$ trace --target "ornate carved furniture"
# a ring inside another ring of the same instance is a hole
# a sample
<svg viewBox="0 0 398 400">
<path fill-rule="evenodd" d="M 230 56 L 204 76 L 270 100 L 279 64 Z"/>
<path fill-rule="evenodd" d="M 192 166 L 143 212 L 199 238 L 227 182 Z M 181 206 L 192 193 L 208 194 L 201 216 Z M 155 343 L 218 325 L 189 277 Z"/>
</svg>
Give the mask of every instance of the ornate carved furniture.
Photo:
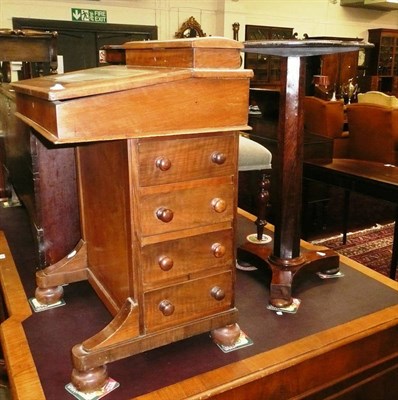
<svg viewBox="0 0 398 400">
<path fill-rule="evenodd" d="M 180 28 L 175 34 L 175 38 L 180 38 L 180 39 L 184 38 L 205 37 L 206 35 L 203 31 L 200 24 L 199 24 L 193 16 L 191 16 L 188 20 L 183 23 Z"/>
<path fill-rule="evenodd" d="M 300 253 L 302 178 L 303 146 L 303 110 L 305 66 L 305 57 L 307 56 L 358 50 L 361 45 L 356 42 L 340 41 L 292 40 L 290 41 L 262 41 L 245 42 L 245 51 L 265 55 L 276 55 L 284 57 L 284 69 L 286 73 L 281 88 L 281 94 L 278 137 L 280 146 L 279 173 L 275 184 L 278 190 L 279 200 L 274 206 L 275 210 L 275 232 L 273 252 L 270 256 L 261 246 L 255 246 L 248 242 L 244 244 L 243 248 L 257 255 L 265 260 L 271 269 L 272 277 L 270 292 L 270 303 L 277 307 L 284 307 L 290 305 L 293 300 L 291 294 L 293 278 L 301 269 L 322 270 L 331 273 L 337 272 L 339 267 L 338 255 L 332 251 Z"/>
<path fill-rule="evenodd" d="M 347 116 L 350 134 L 349 147 L 349 158 L 393 164 L 398 165 L 398 108 L 385 107 L 385 106 L 367 103 L 356 103 L 347 106 Z"/>
<path fill-rule="evenodd" d="M 80 239 L 80 230 L 76 186 L 74 149 L 63 146 L 55 147 L 15 117 L 16 106 L 14 89 L 7 83 L 1 83 L 0 89 L 1 134 L 2 138 L 0 154 L 5 157 L 0 161 L 0 178 L 3 172 L 3 185 L 0 190 L 6 198 L 11 196 L 10 183 L 29 214 L 37 246 L 37 260 L 40 267 L 56 263 L 68 254 Z M 46 33 L 28 30 L 1 30 L 0 35 L 0 59 L 7 61 L 22 61 L 22 69 L 19 73 L 20 79 L 38 76 L 44 73 L 56 70 L 56 40 L 57 36 L 56 32 Z M 56 181 L 57 185 L 49 184 Z"/>
<path fill-rule="evenodd" d="M 333 141 L 333 158 L 345 158 L 348 154 L 349 133 L 344 130 L 344 103 L 341 101 L 331 101 L 325 100 L 312 96 L 305 96 L 304 101 L 304 129 L 308 132 L 331 138 Z"/>
<path fill-rule="evenodd" d="M 72 352 L 73 366 L 72 381 L 79 390 L 91 391 L 103 384 L 107 377 L 105 364 L 134 354 L 203 332 L 212 331 L 214 340 L 231 344 L 239 334 L 234 298 L 236 187 L 239 130 L 246 130 L 250 71 L 239 69 L 242 44 L 226 39 L 213 37 L 159 42 L 130 42 L 125 44 L 127 66 L 111 66 L 14 83 L 17 94 L 18 116 L 55 144 L 77 144 L 82 240 L 73 253 L 37 274 L 37 297 L 42 302 L 55 302 L 62 294 L 59 284 L 87 279 L 114 317 L 111 323 L 96 335 L 75 346 Z"/>
</svg>

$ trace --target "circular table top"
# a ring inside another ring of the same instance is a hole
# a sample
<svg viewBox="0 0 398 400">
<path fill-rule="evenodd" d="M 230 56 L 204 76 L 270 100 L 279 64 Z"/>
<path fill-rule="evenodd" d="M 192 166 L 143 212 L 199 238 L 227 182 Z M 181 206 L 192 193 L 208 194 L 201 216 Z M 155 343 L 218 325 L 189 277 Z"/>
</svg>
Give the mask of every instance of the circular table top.
<svg viewBox="0 0 398 400">
<path fill-rule="evenodd" d="M 327 54 L 356 51 L 362 48 L 370 48 L 374 46 L 373 44 L 367 42 L 359 41 L 335 40 L 325 40 L 305 39 L 301 40 L 297 39 L 293 39 L 289 40 L 265 40 L 245 41 L 243 51 L 246 52 L 263 54 L 287 57 L 294 56 L 313 56 Z"/>
</svg>

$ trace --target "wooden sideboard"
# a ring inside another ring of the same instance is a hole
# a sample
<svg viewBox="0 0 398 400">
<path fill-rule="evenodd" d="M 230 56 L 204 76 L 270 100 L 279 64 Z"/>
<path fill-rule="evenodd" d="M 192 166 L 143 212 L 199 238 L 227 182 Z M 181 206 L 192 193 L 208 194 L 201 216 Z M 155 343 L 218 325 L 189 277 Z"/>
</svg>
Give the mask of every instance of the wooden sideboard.
<svg viewBox="0 0 398 400">
<path fill-rule="evenodd" d="M 181 400 L 186 399 L 238 399 L 242 400 L 294 398 L 321 399 L 332 397 L 341 400 L 357 398 L 364 400 L 394 400 L 398 389 L 398 283 L 346 258 L 341 255 L 341 270 L 346 277 L 335 280 L 321 281 L 316 275 L 307 277 L 295 290 L 295 295 L 303 301 L 297 314 L 279 316 L 266 308 L 266 299 L 269 295 L 270 274 L 258 264 L 261 270 L 249 272 L 238 271 L 236 305 L 239 310 L 239 323 L 254 345 L 229 353 L 222 353 L 206 333 L 113 363 L 110 367 L 110 375 L 121 384 L 108 398 L 116 400 L 139 399 Z M 0 253 L 6 256 L 0 260 L 0 282 L 8 316 L 0 325 L 1 337 L 13 398 L 19 400 L 71 399 L 64 387 L 69 381 L 70 344 L 112 318 L 86 281 L 66 287 L 66 306 L 48 312 L 32 313 L 27 301 L 34 291 L 34 283 L 25 268 L 35 269 L 25 259 L 34 250 L 30 245 L 25 246 L 25 257 L 14 263 L 12 256 L 19 253 L 18 246 L 30 241 L 20 239 L 30 233 L 22 229 L 17 240 L 10 235 L 9 246 L 0 231 Z M 255 217 L 240 210 L 238 214 L 237 244 L 243 243 L 247 234 L 253 232 Z M 302 251 L 314 250 L 314 246 L 302 241 Z M 22 226 L 17 213 L 13 225 Z M 273 236 L 272 226 L 268 226 L 266 233 Z M 1 213 L 19 210 L 0 210 Z M 7 225 L 2 227 L 7 234 Z"/>
<path fill-rule="evenodd" d="M 249 81 L 253 72 L 239 69 L 241 43 L 216 37 L 157 42 L 130 42 L 125 44 L 127 66 L 111 66 L 17 82 L 13 86 L 16 92 L 18 116 L 54 144 L 76 144 L 82 232 L 82 239 L 72 255 L 38 273 L 36 297 L 42 303 L 55 303 L 63 293 L 61 285 L 87 279 L 114 317 L 113 321 L 96 335 L 73 347 L 73 384 L 81 390 L 92 391 L 107 380 L 106 364 L 137 353 L 211 330 L 214 340 L 231 344 L 239 335 L 234 297 L 235 264 L 234 228 L 236 221 L 237 162 L 239 131 L 247 128 L 247 112 Z"/>
<path fill-rule="evenodd" d="M 12 188 L 29 213 L 32 230 L 36 241 L 37 250 L 35 264 L 40 268 L 56 263 L 72 251 L 81 237 L 76 185 L 76 173 L 74 148 L 65 146 L 55 148 L 53 144 L 37 135 L 35 131 L 15 117 L 16 105 L 15 92 L 8 82 L 10 77 L 4 75 L 0 87 L 0 198 L 6 199 L 11 198 Z M 5 68 L 11 62 L 21 61 L 21 69 L 18 73 L 18 79 L 32 78 L 55 71 L 57 67 L 57 33 L 28 30 L 18 30 L 2 29 L 0 33 L 0 60 Z"/>
</svg>

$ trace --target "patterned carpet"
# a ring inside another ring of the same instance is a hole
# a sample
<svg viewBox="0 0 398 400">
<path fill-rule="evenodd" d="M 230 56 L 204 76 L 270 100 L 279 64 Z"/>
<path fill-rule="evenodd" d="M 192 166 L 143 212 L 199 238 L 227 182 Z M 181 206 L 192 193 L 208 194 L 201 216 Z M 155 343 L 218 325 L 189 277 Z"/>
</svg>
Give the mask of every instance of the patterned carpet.
<svg viewBox="0 0 398 400">
<path fill-rule="evenodd" d="M 377 225 L 371 228 L 348 233 L 347 236 L 347 242 L 344 246 L 342 243 L 342 235 L 339 235 L 323 239 L 311 241 L 311 243 L 328 247 L 335 250 L 339 253 L 348 257 L 384 275 L 389 276 L 391 258 L 392 254 L 392 250 L 394 223 L 390 223 L 383 225 Z"/>
</svg>

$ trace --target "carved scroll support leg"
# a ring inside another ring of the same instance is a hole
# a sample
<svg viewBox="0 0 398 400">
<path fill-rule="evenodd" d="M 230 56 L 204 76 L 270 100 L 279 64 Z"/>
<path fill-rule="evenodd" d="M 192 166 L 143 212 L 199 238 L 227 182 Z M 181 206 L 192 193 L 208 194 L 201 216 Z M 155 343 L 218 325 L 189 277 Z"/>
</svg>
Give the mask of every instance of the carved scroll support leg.
<svg viewBox="0 0 398 400">
<path fill-rule="evenodd" d="M 37 286 L 35 296 L 38 301 L 43 304 L 54 304 L 62 298 L 63 294 L 63 289 L 61 285 L 88 279 L 87 258 L 87 247 L 84 241 L 81 240 L 73 251 L 65 257 L 56 263 L 36 273 L 36 282 Z"/>
<path fill-rule="evenodd" d="M 127 343 L 135 338 L 139 337 L 139 329 L 138 306 L 132 299 L 128 298 L 115 317 L 105 328 L 95 335 L 80 344 L 74 346 L 72 350 L 72 357 L 74 368 L 72 372 L 71 379 L 72 384 L 81 392 L 92 392 L 103 387 L 107 380 L 108 376 L 107 369 L 105 364 L 128 356 L 134 354 L 124 350 L 123 343 Z"/>
<path fill-rule="evenodd" d="M 301 271 L 321 272 L 331 274 L 336 274 L 339 270 L 339 258 L 338 254 L 331 250 L 323 250 L 321 251 L 311 251 L 303 254 L 299 257 L 286 260 L 278 259 L 271 255 L 267 261 L 272 271 L 272 278 L 270 288 L 270 304 L 276 307 L 281 308 L 291 305 L 293 301 L 292 294 L 292 286 L 294 277 Z"/>
<path fill-rule="evenodd" d="M 237 309 L 220 312 L 216 319 L 212 315 L 199 320 L 195 320 L 183 325 L 151 332 L 141 332 L 139 328 L 139 306 L 133 299 L 128 298 L 114 318 L 103 330 L 80 344 L 75 345 L 72 350 L 72 360 L 74 369 L 71 377 L 73 385 L 83 392 L 90 392 L 100 389 L 106 380 L 106 372 L 105 365 L 112 362 L 158 347 L 160 343 L 167 344 L 207 331 L 214 331 L 220 326 L 231 326 L 230 330 L 233 331 L 237 328 L 232 326 L 237 319 Z"/>
<path fill-rule="evenodd" d="M 240 248 L 246 252 L 254 254 L 264 261 L 268 265 L 272 272 L 272 276 L 270 288 L 270 304 L 276 307 L 281 308 L 289 306 L 293 302 L 292 293 L 292 287 L 295 276 L 301 271 L 320 272 L 331 274 L 336 274 L 339 270 L 339 255 L 332 250 L 328 249 L 316 251 L 309 251 L 304 253 L 299 257 L 288 259 L 281 259 L 272 255 L 270 247 L 265 245 L 257 245 L 246 241 Z"/>
<path fill-rule="evenodd" d="M 257 240 L 261 241 L 263 237 L 264 229 L 267 223 L 266 219 L 269 203 L 270 175 L 269 171 L 263 171 L 261 175 L 260 185 L 260 190 L 257 199 L 257 218 L 255 222 L 257 229 Z"/>
</svg>

